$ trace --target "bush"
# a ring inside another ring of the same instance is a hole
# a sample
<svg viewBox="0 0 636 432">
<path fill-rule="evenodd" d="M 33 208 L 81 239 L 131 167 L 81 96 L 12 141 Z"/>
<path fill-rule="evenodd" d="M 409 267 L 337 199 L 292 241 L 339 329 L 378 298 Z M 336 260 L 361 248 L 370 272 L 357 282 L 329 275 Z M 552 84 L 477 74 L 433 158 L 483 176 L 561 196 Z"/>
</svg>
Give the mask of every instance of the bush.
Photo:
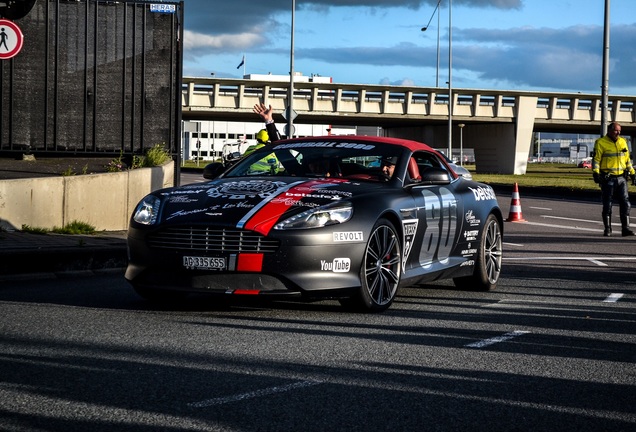
<svg viewBox="0 0 636 432">
<path fill-rule="evenodd" d="M 48 230 L 44 228 L 32 227 L 26 224 L 23 224 L 21 228 L 22 233 L 23 232 L 35 234 L 47 234 Z"/>
<path fill-rule="evenodd" d="M 50 232 L 58 234 L 93 234 L 96 232 L 95 227 L 87 223 L 82 222 L 75 220 L 77 221 L 73 221 L 61 228 L 57 227 L 53 227 L 50 231 L 46 228 L 32 227 L 26 224 L 22 225 L 21 231 L 36 234 L 46 234 Z"/>
<path fill-rule="evenodd" d="M 125 164 L 123 161 L 123 152 L 120 151 L 120 153 L 119 157 L 110 161 L 106 167 L 106 171 L 109 172 L 119 172 L 124 170 L 125 168 Z"/>
<path fill-rule="evenodd" d="M 61 234 L 91 234 L 95 233 L 95 227 L 87 223 L 82 222 L 78 221 L 73 221 L 62 228 L 54 227 L 51 232 Z"/>
<path fill-rule="evenodd" d="M 123 152 L 120 151 L 119 157 L 112 160 L 105 167 L 107 172 L 119 172 L 127 169 L 131 169 L 160 166 L 171 160 L 171 155 L 165 148 L 163 144 L 157 144 L 145 152 L 145 156 L 132 155 L 130 166 L 127 166 L 123 159 Z"/>
<path fill-rule="evenodd" d="M 163 165 L 171 159 L 171 155 L 165 148 L 162 144 L 157 144 L 147 151 L 145 156 L 141 162 L 141 167 L 150 167 L 159 166 Z"/>
</svg>

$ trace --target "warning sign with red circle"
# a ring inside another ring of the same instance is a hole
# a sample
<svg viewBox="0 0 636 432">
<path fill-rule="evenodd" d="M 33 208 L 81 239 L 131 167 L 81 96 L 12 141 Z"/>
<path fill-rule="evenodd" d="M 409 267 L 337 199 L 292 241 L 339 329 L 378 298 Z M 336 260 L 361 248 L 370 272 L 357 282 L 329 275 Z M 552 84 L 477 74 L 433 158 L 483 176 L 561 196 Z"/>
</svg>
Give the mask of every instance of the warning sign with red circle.
<svg viewBox="0 0 636 432">
<path fill-rule="evenodd" d="M 12 21 L 4 19 L 0 19 L 0 59 L 10 59 L 19 53 L 23 44 L 23 35 L 19 27 Z"/>
</svg>

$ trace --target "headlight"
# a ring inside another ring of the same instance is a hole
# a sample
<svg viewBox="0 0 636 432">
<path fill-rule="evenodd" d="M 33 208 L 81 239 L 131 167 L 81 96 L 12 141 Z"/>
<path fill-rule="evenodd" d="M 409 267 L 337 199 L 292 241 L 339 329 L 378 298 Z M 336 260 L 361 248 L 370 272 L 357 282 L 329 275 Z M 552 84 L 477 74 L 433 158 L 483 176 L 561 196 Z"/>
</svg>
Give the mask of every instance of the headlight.
<svg viewBox="0 0 636 432">
<path fill-rule="evenodd" d="M 346 222 L 350 219 L 353 213 L 353 208 L 350 204 L 344 205 L 341 202 L 338 206 L 322 207 L 311 209 L 289 218 L 275 225 L 274 229 L 279 230 L 298 229 L 317 228 Z"/>
<path fill-rule="evenodd" d="M 149 195 L 142 200 L 138 205 L 133 216 L 133 220 L 138 223 L 146 225 L 153 225 L 157 220 L 161 200 L 155 196 Z"/>
</svg>

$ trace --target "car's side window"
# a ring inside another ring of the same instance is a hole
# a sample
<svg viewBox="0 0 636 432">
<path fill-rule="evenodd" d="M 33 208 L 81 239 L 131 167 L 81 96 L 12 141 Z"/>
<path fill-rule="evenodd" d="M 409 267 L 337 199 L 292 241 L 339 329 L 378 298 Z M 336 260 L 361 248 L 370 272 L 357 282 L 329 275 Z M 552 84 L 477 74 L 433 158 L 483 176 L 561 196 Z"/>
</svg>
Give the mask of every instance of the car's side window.
<svg viewBox="0 0 636 432">
<path fill-rule="evenodd" d="M 415 152 L 412 156 L 415 160 L 419 169 L 420 174 L 422 174 L 428 169 L 432 167 L 447 169 L 435 155 L 428 152 Z"/>
</svg>

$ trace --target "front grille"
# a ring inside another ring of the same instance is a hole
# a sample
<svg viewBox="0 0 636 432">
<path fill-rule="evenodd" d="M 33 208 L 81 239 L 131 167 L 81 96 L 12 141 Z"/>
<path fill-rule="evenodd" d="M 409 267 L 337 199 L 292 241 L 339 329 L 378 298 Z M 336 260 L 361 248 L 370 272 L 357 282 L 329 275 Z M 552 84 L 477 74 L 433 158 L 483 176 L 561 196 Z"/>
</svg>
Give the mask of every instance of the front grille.
<svg viewBox="0 0 636 432">
<path fill-rule="evenodd" d="M 148 245 L 152 248 L 178 250 L 185 250 L 220 253 L 273 253 L 277 251 L 280 243 L 276 240 L 272 240 L 260 234 L 250 231 L 193 227 L 172 227 L 159 231 L 148 236 Z"/>
</svg>

